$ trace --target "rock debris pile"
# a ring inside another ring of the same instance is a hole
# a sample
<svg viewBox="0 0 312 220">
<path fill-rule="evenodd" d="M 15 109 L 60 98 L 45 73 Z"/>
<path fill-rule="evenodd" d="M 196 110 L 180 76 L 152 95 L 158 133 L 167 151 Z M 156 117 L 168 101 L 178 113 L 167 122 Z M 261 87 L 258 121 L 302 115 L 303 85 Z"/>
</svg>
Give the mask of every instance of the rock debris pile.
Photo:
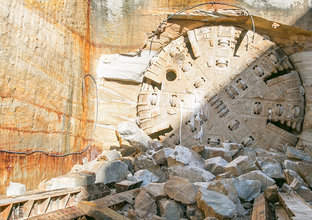
<svg viewBox="0 0 312 220">
<path fill-rule="evenodd" d="M 279 192 L 295 192 L 308 203 L 312 203 L 312 165 L 310 157 L 295 147 L 285 146 L 285 154 L 258 148 L 254 149 L 245 147 L 241 144 L 231 143 L 222 143 L 218 146 L 195 145 L 191 149 L 180 145 L 169 147 L 165 147 L 159 142 L 151 139 L 137 128 L 133 130 L 123 124 L 119 129 L 120 137 L 128 141 L 133 146 L 123 145 L 102 153 L 96 160 L 75 165 L 69 173 L 43 182 L 38 186 L 42 190 L 53 190 L 63 188 L 75 187 L 97 183 L 103 183 L 110 187 L 111 191 L 110 196 L 137 190 L 132 199 L 126 199 L 123 205 L 114 208 L 116 212 L 130 219 L 166 219 L 171 220 L 188 219 L 192 220 L 209 219 L 255 219 L 252 214 L 255 207 L 254 201 L 263 195 L 268 203 L 272 219 L 276 218 L 275 209 L 279 204 Z"/>
</svg>

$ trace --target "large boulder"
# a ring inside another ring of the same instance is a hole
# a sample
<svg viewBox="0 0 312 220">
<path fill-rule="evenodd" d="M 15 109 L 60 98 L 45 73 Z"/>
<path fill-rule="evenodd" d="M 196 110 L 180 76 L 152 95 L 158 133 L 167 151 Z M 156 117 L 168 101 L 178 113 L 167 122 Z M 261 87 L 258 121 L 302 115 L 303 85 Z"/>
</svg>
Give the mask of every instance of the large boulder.
<svg viewBox="0 0 312 220">
<path fill-rule="evenodd" d="M 247 156 L 240 156 L 236 158 L 236 159 L 229 163 L 225 166 L 224 167 L 226 171 L 230 171 L 235 176 L 239 176 L 243 174 L 247 173 L 251 171 L 256 170 L 258 169 L 254 160 L 253 160 Z"/>
<path fill-rule="evenodd" d="M 81 186 L 86 185 L 94 184 L 96 180 L 96 176 L 95 173 L 86 171 L 83 171 L 79 172 L 75 172 L 69 173 L 65 175 L 59 176 L 51 179 L 45 183 L 45 190 L 52 190 L 66 188 L 72 188 Z"/>
<path fill-rule="evenodd" d="M 164 148 L 160 150 L 154 153 L 156 154 L 153 154 L 153 158 L 156 164 L 163 165 L 167 164 L 167 160 L 168 156 L 172 155 L 174 152 L 175 151 L 171 148 Z"/>
<path fill-rule="evenodd" d="M 136 197 L 134 206 L 136 214 L 141 218 L 143 219 L 146 218 L 150 218 L 157 214 L 157 207 L 155 202 L 153 199 L 146 191 L 142 190 L 141 190 L 137 197 Z"/>
<path fill-rule="evenodd" d="M 234 217 L 237 211 L 237 208 L 235 204 L 226 196 L 220 193 L 214 191 L 199 189 L 201 190 L 198 190 L 196 198 L 198 207 L 204 211 L 205 215 L 205 217 L 215 217 L 219 219 L 229 219 Z"/>
<path fill-rule="evenodd" d="M 203 158 L 199 154 L 192 150 L 188 148 L 181 146 L 176 146 L 174 149 L 174 150 L 173 154 L 169 155 L 167 159 L 168 165 L 169 166 L 171 166 L 177 164 L 182 164 L 186 166 L 188 165 L 190 166 L 202 168 L 204 167 L 204 162 Z"/>
<path fill-rule="evenodd" d="M 130 180 L 144 181 L 142 182 L 142 186 L 148 185 L 150 183 L 157 182 L 159 181 L 159 177 L 154 174 L 148 170 L 144 169 L 145 170 L 140 170 L 134 173 L 133 179 L 130 178 Z"/>
<path fill-rule="evenodd" d="M 175 176 L 176 176 L 188 179 L 191 182 L 207 182 L 212 180 L 216 177 L 214 175 L 210 173 L 210 172 L 198 167 L 194 167 L 179 165 L 173 165 L 175 166 L 171 166 L 168 168 L 169 178 Z"/>
<path fill-rule="evenodd" d="M 183 217 L 183 214 L 184 212 L 182 208 L 178 203 L 173 200 L 171 200 L 163 198 L 164 199 L 159 200 L 158 203 L 160 215 L 168 220 L 178 220 Z"/>
<path fill-rule="evenodd" d="M 191 204 L 195 203 L 196 199 L 196 193 L 197 189 L 191 182 L 184 178 L 176 177 L 171 177 L 164 185 L 164 190 L 167 195 L 171 198 L 177 201 L 181 202 L 185 204 Z"/>
<path fill-rule="evenodd" d="M 233 184 L 236 190 L 237 194 L 239 198 L 246 201 L 250 201 L 257 197 L 260 193 L 262 184 L 260 181 L 256 180 L 249 180 L 237 178 L 234 179 Z"/>
<path fill-rule="evenodd" d="M 275 180 L 265 174 L 261 171 L 260 170 L 256 170 L 248 173 L 244 174 L 238 177 L 241 179 L 254 180 L 259 180 L 262 184 L 261 191 L 264 191 L 267 187 L 275 184 Z"/>
<path fill-rule="evenodd" d="M 258 163 L 261 168 L 262 171 L 268 176 L 272 178 L 279 179 L 284 179 L 285 177 L 282 171 L 282 167 L 281 167 L 280 163 L 275 160 L 271 158 L 265 157 L 258 157 L 257 160 Z"/>
<path fill-rule="evenodd" d="M 283 165 L 283 169 L 286 169 L 296 171 L 294 172 L 299 173 L 299 170 L 296 162 L 289 160 L 285 160 L 282 165 Z"/>
<path fill-rule="evenodd" d="M 101 162 L 89 163 L 87 167 L 87 171 L 94 172 L 96 176 L 96 177 L 95 183 L 102 182 L 105 184 L 108 183 L 117 182 L 127 177 L 128 171 L 128 166 L 124 163 L 120 161 L 116 160 L 118 161 L 109 161 Z"/>
<path fill-rule="evenodd" d="M 289 186 L 293 181 L 294 179 L 298 179 L 296 180 L 301 183 L 301 185 L 308 187 L 308 186 L 304 181 L 299 175 L 299 174 L 292 170 L 285 169 L 284 171 L 283 169 L 283 171 L 285 175 L 286 182 Z"/>
<path fill-rule="evenodd" d="M 309 186 L 310 187 L 312 188 L 312 164 L 301 162 L 297 162 L 297 166 L 299 170 L 299 174 L 305 181 Z"/>
<path fill-rule="evenodd" d="M 204 169 L 211 172 L 212 174 L 216 175 L 221 174 L 225 172 L 225 168 L 224 167 L 229 163 L 221 157 L 215 157 L 206 160 L 204 165 Z"/>
<path fill-rule="evenodd" d="M 293 147 L 289 146 L 287 146 L 286 153 L 285 153 L 288 158 L 296 159 L 301 160 L 307 160 L 307 161 L 311 160 L 310 156 L 307 155 L 302 151 Z"/>
<path fill-rule="evenodd" d="M 10 184 L 7 188 L 6 194 L 8 197 L 11 196 L 16 196 L 23 195 L 26 191 L 26 186 L 20 183 L 10 182 Z"/>
<path fill-rule="evenodd" d="M 227 161 L 230 162 L 232 159 L 232 157 L 236 152 L 228 150 L 223 148 L 215 147 L 208 147 L 206 146 L 204 151 L 202 153 L 202 157 L 205 159 L 207 159 L 215 157 L 221 157 Z"/>
<path fill-rule="evenodd" d="M 144 152 L 147 150 L 151 149 L 151 147 L 152 139 L 146 134 L 145 134 L 143 130 L 138 127 L 136 123 L 128 121 L 124 122 L 123 122 L 118 125 L 118 129 L 117 131 L 122 138 L 129 142 L 130 145 Z"/>
<path fill-rule="evenodd" d="M 147 185 L 142 187 L 142 190 L 145 190 L 153 199 L 157 200 L 161 198 L 166 197 L 166 195 L 164 191 L 164 183 L 151 183 Z"/>
<path fill-rule="evenodd" d="M 139 155 L 134 159 L 133 163 L 135 171 L 140 171 L 138 170 L 146 169 L 153 173 L 160 178 L 159 181 L 160 182 L 164 182 L 168 180 L 168 173 L 167 168 L 166 166 L 162 166 L 156 165 L 151 157 L 146 155 Z"/>
</svg>

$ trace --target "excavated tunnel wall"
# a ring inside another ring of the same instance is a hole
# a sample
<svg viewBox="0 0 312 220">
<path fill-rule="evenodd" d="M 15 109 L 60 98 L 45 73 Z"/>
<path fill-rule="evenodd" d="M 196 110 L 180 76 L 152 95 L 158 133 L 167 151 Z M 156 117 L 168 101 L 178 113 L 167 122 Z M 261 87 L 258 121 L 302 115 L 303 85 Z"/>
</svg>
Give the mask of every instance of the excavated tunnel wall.
<svg viewBox="0 0 312 220">
<path fill-rule="evenodd" d="M 83 99 L 83 92 L 82 83 L 84 74 L 89 73 L 95 74 L 99 59 L 102 54 L 109 54 L 134 51 L 143 47 L 147 38 L 147 34 L 154 30 L 167 15 L 184 7 L 205 2 L 197 0 L 192 2 L 184 0 L 159 1 L 128 0 L 79 0 L 75 1 L 57 0 L 44 1 L 34 0 L 2 0 L 0 7 L 0 114 L 0 149 L 10 151 L 19 151 L 41 150 L 58 154 L 82 151 L 90 139 L 95 119 L 95 90 L 91 80 L 86 77 L 86 85 L 87 97 Z M 94 158 L 103 149 L 119 143 L 115 135 L 115 130 L 120 122 L 127 120 L 135 121 L 136 113 L 136 103 L 140 85 L 136 83 L 122 83 L 114 81 L 108 81 L 98 77 L 97 81 L 99 90 L 99 111 L 98 126 L 95 136 L 95 140 L 91 145 L 91 149 L 80 155 L 65 157 L 50 157 L 42 154 L 20 155 L 0 152 L 0 194 L 4 193 L 10 181 L 23 183 L 30 189 L 34 188 L 39 182 L 68 172 L 74 163 L 81 162 L 83 157 Z M 245 7 L 254 15 L 265 17 L 266 19 L 311 30 L 311 1 L 297 0 L 265 2 L 259 0 L 254 4 L 247 0 L 232 0 L 227 2 Z M 305 41 L 301 37 L 307 35 L 304 31 L 299 40 L 294 36 L 293 41 Z M 213 6 L 218 9 L 225 6 Z M 204 9 L 208 9 L 212 6 L 205 6 Z"/>
</svg>

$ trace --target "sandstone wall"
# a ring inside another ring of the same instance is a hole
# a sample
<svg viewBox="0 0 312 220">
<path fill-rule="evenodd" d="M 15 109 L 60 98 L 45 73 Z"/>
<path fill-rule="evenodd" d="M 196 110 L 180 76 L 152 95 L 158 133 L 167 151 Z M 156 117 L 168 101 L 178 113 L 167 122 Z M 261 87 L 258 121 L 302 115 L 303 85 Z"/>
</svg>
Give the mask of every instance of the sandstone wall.
<svg viewBox="0 0 312 220">
<path fill-rule="evenodd" d="M 84 148 L 91 136 L 95 113 L 94 84 L 87 78 L 87 100 L 83 100 L 82 89 L 82 83 L 83 75 L 89 72 L 95 75 L 100 56 L 106 54 L 135 51 L 143 47 L 147 38 L 147 34 L 154 30 L 167 15 L 189 5 L 205 2 L 198 0 L 193 1 L 183 0 L 100 0 L 2 0 L 0 7 L 0 149 L 21 151 L 34 150 L 41 150 L 58 153 L 78 152 Z M 0 153 L 0 185 L 0 193 L 4 193 L 4 189 L 11 181 L 20 182 L 26 184 L 28 189 L 35 188 L 40 181 L 68 172 L 71 166 L 86 156 L 93 158 L 104 148 L 108 148 L 112 145 L 119 145 L 114 132 L 120 122 L 126 120 L 135 120 L 136 114 L 136 102 L 139 89 L 139 85 L 134 83 L 122 83 L 98 78 L 99 92 L 99 119 L 94 142 L 91 150 L 82 155 L 63 158 L 48 157 L 40 154 L 21 156 L 5 153 Z M 228 2 L 244 6 L 253 14 L 290 25 L 294 24 L 311 30 L 311 1 L 297 0 L 289 0 L 284 4 L 277 0 L 268 2 L 259 0 L 254 4 L 247 0 L 232 0 Z M 205 6 L 204 9 L 208 9 L 212 6 Z"/>
<path fill-rule="evenodd" d="M 89 8 L 88 1 L 68 1 L 64 0 L 46 1 L 14 0 L 1 1 L 0 10 L 0 87 L 0 149 L 18 151 L 41 150 L 58 154 L 77 152 L 83 149 L 90 137 L 94 116 L 93 105 L 87 105 L 87 98 L 83 103 L 82 94 L 82 81 L 84 73 L 89 71 L 90 50 L 89 41 Z M 70 166 L 87 155 L 63 158 L 54 158 L 38 154 L 27 156 L 21 156 L 4 153 L 0 153 L 0 186 L 6 186 L 10 181 L 26 183 L 27 188 L 32 188 L 45 178 L 50 178 L 68 171 Z M 86 81 L 90 82 L 87 77 Z"/>
</svg>

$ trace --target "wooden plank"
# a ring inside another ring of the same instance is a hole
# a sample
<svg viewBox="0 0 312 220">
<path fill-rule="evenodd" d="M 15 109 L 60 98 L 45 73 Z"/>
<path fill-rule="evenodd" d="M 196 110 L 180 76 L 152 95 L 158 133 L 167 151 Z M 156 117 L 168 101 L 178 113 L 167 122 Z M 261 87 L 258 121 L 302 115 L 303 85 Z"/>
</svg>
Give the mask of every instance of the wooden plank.
<svg viewBox="0 0 312 220">
<path fill-rule="evenodd" d="M 95 218 L 97 220 L 130 220 L 130 219 L 109 208 L 101 203 L 101 204 L 96 203 L 98 202 L 92 201 L 80 201 L 77 206 L 88 216 Z"/>
<path fill-rule="evenodd" d="M 311 220 L 312 218 L 312 207 L 302 198 L 297 194 L 294 192 L 283 193 L 279 192 L 279 199 L 280 203 L 284 208 L 289 218 L 295 220 Z"/>
<path fill-rule="evenodd" d="M 143 181 L 133 181 L 126 180 L 119 182 L 115 184 L 116 192 L 118 193 L 130 190 L 135 189 L 140 187 Z"/>
<path fill-rule="evenodd" d="M 8 206 L 4 207 L 0 207 L 1 208 L 0 215 L 0 219 L 7 220 L 9 219 L 12 213 L 13 204 L 9 204 Z"/>
<path fill-rule="evenodd" d="M 76 206 L 72 206 L 64 209 L 61 209 L 44 214 L 43 214 L 28 218 L 28 219 L 33 220 L 45 220 L 49 219 L 58 220 L 69 220 L 74 219 L 85 216 L 85 213 Z"/>
<path fill-rule="evenodd" d="M 125 192 L 117 193 L 118 194 L 109 195 L 103 198 L 95 200 L 92 201 L 95 202 L 98 204 L 104 205 L 108 207 L 114 206 L 122 203 L 126 202 L 131 204 L 139 192 L 139 189 L 133 189 L 135 190 L 130 190 Z"/>
<path fill-rule="evenodd" d="M 252 212 L 252 216 L 251 220 L 271 220 L 272 218 L 271 211 L 269 207 L 268 203 L 265 198 L 263 194 L 259 196 L 254 200 L 253 210 Z"/>
</svg>

